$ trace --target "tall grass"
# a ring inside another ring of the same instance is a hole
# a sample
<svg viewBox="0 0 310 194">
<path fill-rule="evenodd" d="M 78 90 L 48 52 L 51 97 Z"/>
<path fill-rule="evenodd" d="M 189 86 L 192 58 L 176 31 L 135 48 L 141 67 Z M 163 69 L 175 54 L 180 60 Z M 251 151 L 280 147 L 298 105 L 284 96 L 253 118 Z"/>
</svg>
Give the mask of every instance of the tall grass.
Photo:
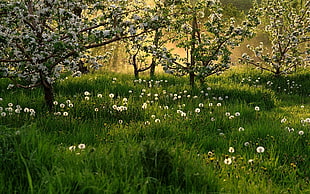
<svg viewBox="0 0 310 194">
<path fill-rule="evenodd" d="M 248 68 L 238 67 L 219 76 L 209 77 L 205 86 L 193 90 L 188 86 L 186 78 L 177 78 L 163 75 L 159 75 L 157 80 L 140 79 L 135 81 L 132 76 L 111 73 L 86 75 L 80 78 L 69 78 L 58 82 L 55 89 L 57 104 L 52 112 L 45 108 L 41 89 L 31 91 L 15 89 L 6 91 L 7 80 L 1 80 L 0 86 L 1 96 L 0 106 L 6 115 L 0 117 L 0 158 L 2 166 L 0 172 L 0 193 L 193 193 L 281 193 L 285 192 L 300 193 L 309 193 L 309 151 L 310 107 L 309 71 L 282 78 L 275 78 L 271 75 Z M 28 112 L 24 112 L 24 108 L 34 108 L 35 117 Z M 256 153 L 259 146 L 265 147 L 264 153 Z M 17 104 L 21 106 L 21 113 L 15 112 Z M 234 152 L 229 152 L 230 147 L 234 147 Z"/>
</svg>

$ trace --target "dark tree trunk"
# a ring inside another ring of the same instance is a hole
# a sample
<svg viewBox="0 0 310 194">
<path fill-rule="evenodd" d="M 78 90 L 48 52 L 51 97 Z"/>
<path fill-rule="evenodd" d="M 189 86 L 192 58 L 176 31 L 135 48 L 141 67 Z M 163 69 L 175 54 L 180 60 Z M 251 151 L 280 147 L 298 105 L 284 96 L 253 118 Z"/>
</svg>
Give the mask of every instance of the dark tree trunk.
<svg viewBox="0 0 310 194">
<path fill-rule="evenodd" d="M 195 86 L 195 76 L 194 72 L 190 72 L 189 76 L 190 80 L 190 84 L 193 89 Z"/>
<path fill-rule="evenodd" d="M 150 78 L 155 78 L 155 74 L 156 62 L 156 57 L 154 56 L 153 55 L 150 69 Z M 154 42 L 153 42 L 156 48 L 160 47 L 159 46 L 159 42 L 162 34 L 160 30 L 161 29 L 156 29 L 155 33 Z"/>
<path fill-rule="evenodd" d="M 132 56 L 132 64 L 134 68 L 134 75 L 136 79 L 139 79 L 139 69 L 137 64 L 136 59 L 137 54 L 136 54 Z"/>
<path fill-rule="evenodd" d="M 53 86 L 45 80 L 42 80 L 42 83 L 44 91 L 44 96 L 46 105 L 48 106 L 49 110 L 52 110 L 53 106 L 54 98 L 54 93 Z"/>
</svg>

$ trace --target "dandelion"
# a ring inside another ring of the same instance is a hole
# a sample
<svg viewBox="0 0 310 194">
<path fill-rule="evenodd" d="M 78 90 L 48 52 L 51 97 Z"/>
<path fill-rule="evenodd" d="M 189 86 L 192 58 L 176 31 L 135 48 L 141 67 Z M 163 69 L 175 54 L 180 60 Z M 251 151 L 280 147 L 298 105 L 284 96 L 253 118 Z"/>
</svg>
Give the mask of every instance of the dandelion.
<svg viewBox="0 0 310 194">
<path fill-rule="evenodd" d="M 76 146 L 70 146 L 69 149 L 71 152 L 75 150 L 76 148 Z"/>
<path fill-rule="evenodd" d="M 261 146 L 259 146 L 259 148 L 258 146 L 256 150 L 257 152 L 258 153 L 263 153 L 265 150 L 265 148 Z"/>
<path fill-rule="evenodd" d="M 298 134 L 300 135 L 304 135 L 304 131 L 299 131 Z"/>
<path fill-rule="evenodd" d="M 112 100 L 113 99 L 115 95 L 112 93 L 110 93 L 109 96 Z"/>
<path fill-rule="evenodd" d="M 201 110 L 198 108 L 196 108 L 195 111 L 195 113 L 200 113 Z"/>
<path fill-rule="evenodd" d="M 85 144 L 80 144 L 79 143 L 78 148 L 82 150 L 86 148 Z"/>
<path fill-rule="evenodd" d="M 255 111 L 260 111 L 260 108 L 257 106 L 255 106 Z"/>
<path fill-rule="evenodd" d="M 225 164 L 230 165 L 232 163 L 232 159 L 230 158 L 226 158 L 224 161 Z"/>
<path fill-rule="evenodd" d="M 281 119 L 281 123 L 285 123 L 287 120 L 288 119 L 285 118 Z"/>
<path fill-rule="evenodd" d="M 232 147 L 229 147 L 229 150 L 227 150 L 231 153 L 234 153 L 235 151 L 236 150 Z"/>
<path fill-rule="evenodd" d="M 238 127 L 240 128 L 238 129 L 240 132 L 246 130 L 242 127 Z"/>
</svg>

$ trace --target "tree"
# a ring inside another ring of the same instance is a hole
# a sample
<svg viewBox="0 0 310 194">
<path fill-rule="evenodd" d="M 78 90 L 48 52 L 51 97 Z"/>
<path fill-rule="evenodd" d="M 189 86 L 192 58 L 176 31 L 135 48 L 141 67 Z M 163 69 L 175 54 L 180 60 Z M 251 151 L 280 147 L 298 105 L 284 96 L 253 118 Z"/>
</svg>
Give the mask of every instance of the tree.
<svg viewBox="0 0 310 194">
<path fill-rule="evenodd" d="M 147 20 L 151 20 L 153 24 L 152 29 L 153 27 L 154 31 L 150 33 L 128 39 L 126 47 L 126 51 L 129 55 L 129 62 L 134 68 L 134 74 L 137 79 L 139 77 L 139 73 L 145 71 L 150 70 L 150 77 L 153 78 L 155 77 L 155 70 L 156 66 L 160 63 L 160 56 L 158 51 L 165 48 L 165 45 L 168 41 L 167 35 L 165 35 L 165 29 L 169 24 L 168 14 L 170 10 L 166 7 L 162 5 L 161 1 L 155 1 L 152 6 L 153 8 L 140 14 L 144 15 L 133 15 L 140 20 L 144 22 L 141 23 L 151 23 Z M 145 8 L 147 6 L 144 4 Z"/>
<path fill-rule="evenodd" d="M 78 68 L 81 61 L 91 62 L 95 66 L 99 66 L 94 57 L 89 57 L 89 49 L 100 47 L 117 41 L 135 37 L 152 31 L 152 25 L 148 23 L 141 25 L 140 21 L 129 16 L 144 9 L 137 9 L 129 2 L 125 0 L 111 1 L 108 0 L 99 2 L 67 0 L 26 0 L 22 1 L 12 0 L 0 2 L 0 77 L 5 77 L 12 80 L 15 87 L 26 88 L 43 87 L 44 93 L 46 103 L 50 109 L 53 107 L 54 96 L 53 85 L 63 72 L 68 71 L 75 73 L 79 73 Z"/>
<path fill-rule="evenodd" d="M 251 56 L 246 53 L 242 54 L 241 62 L 245 64 L 249 64 L 253 65 L 259 69 L 271 72 L 276 76 L 279 76 L 285 74 L 290 74 L 300 67 L 309 65 L 310 43 L 310 1 L 298 1 L 280 0 L 276 1 L 268 0 L 263 0 L 259 6 L 256 4 L 253 11 L 256 11 L 262 21 L 262 29 L 263 33 L 267 34 L 270 42 L 268 43 L 261 42 L 259 46 L 254 46 L 248 45 L 248 48 L 255 54 Z"/>
<path fill-rule="evenodd" d="M 219 1 L 213 0 L 189 0 L 174 7 L 174 14 L 178 15 L 175 19 L 173 27 L 175 34 L 175 39 L 172 40 L 179 48 L 183 48 L 187 53 L 187 57 L 176 57 L 167 61 L 165 69 L 168 71 L 178 75 L 189 75 L 191 85 L 194 86 L 195 78 L 198 78 L 202 83 L 206 77 L 215 74 L 219 74 L 229 68 L 231 61 L 230 56 L 231 52 L 230 50 L 239 45 L 246 37 L 250 37 L 253 35 L 252 30 L 259 22 L 255 15 L 249 16 L 247 20 L 239 24 L 236 23 L 234 18 L 224 18 L 222 14 L 223 10 Z"/>
</svg>

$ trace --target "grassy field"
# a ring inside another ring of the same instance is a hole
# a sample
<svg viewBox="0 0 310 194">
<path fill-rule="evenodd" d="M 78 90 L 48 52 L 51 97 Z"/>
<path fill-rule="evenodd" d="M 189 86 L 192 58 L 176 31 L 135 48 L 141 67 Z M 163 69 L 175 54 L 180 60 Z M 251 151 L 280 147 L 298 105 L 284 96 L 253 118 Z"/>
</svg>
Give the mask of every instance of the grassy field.
<svg viewBox="0 0 310 194">
<path fill-rule="evenodd" d="M 2 79 L 0 83 L 0 158 L 1 162 L 0 179 L 0 193 L 7 193 L 309 193 L 310 159 L 310 71 L 276 79 L 268 74 L 246 68 L 236 67 L 220 76 L 209 77 L 206 86 L 192 90 L 188 85 L 187 79 L 160 75 L 157 80 L 140 79 L 136 81 L 132 76 L 110 73 L 85 75 L 84 77 L 64 79 L 55 85 L 56 94 L 55 109 L 49 112 L 44 106 L 42 91 L 38 89 L 30 91 L 17 89 L 7 90 L 8 81 Z"/>
</svg>

